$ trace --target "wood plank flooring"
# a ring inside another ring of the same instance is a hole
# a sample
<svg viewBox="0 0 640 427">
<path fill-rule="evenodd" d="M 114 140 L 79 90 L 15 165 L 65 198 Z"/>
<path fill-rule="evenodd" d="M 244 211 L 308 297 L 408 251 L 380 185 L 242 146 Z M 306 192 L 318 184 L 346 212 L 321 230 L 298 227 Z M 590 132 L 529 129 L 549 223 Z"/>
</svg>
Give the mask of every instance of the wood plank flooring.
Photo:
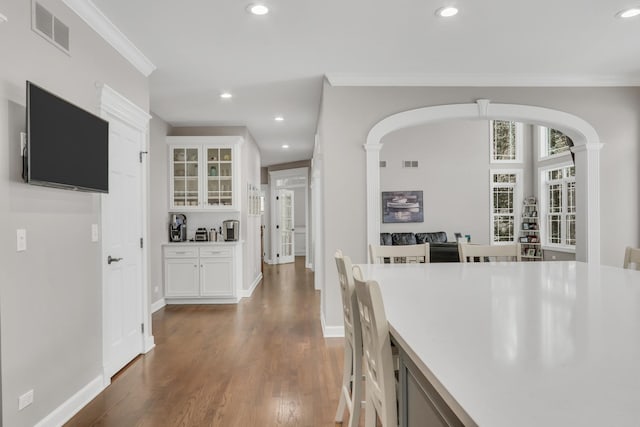
<svg viewBox="0 0 640 427">
<path fill-rule="evenodd" d="M 319 317 L 320 293 L 314 290 L 313 273 L 304 268 L 304 258 L 297 258 L 295 264 L 264 267 L 264 279 L 250 299 L 244 299 L 237 305 L 168 306 L 153 314 L 153 332 L 157 346 L 149 353 L 136 359 L 112 380 L 112 384 L 65 425 L 70 426 L 140 427 L 209 426 L 249 427 L 254 426 L 332 426 L 339 395 L 343 358 L 343 339 L 323 339 Z"/>
</svg>

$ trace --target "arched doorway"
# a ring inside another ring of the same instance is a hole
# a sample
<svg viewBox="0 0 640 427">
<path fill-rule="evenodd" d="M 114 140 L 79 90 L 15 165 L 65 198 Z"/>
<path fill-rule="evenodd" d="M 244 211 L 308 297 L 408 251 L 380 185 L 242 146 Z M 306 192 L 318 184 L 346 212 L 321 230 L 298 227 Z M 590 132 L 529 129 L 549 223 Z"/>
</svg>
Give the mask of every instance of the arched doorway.
<svg viewBox="0 0 640 427">
<path fill-rule="evenodd" d="M 420 108 L 395 114 L 384 119 L 373 126 L 368 135 L 364 147 L 366 152 L 367 212 L 367 244 L 379 244 L 381 213 L 379 162 L 382 138 L 389 133 L 402 128 L 433 122 L 456 119 L 503 120 L 525 122 L 557 129 L 570 137 L 575 144 L 571 151 L 575 154 L 576 174 L 576 196 L 577 202 L 576 225 L 576 260 L 600 264 L 600 250 L 599 171 L 600 167 L 599 152 L 602 146 L 595 130 L 591 125 L 579 117 L 560 111 L 539 107 L 514 104 L 493 104 L 488 100 L 479 100 L 475 103 L 445 105 Z"/>
</svg>

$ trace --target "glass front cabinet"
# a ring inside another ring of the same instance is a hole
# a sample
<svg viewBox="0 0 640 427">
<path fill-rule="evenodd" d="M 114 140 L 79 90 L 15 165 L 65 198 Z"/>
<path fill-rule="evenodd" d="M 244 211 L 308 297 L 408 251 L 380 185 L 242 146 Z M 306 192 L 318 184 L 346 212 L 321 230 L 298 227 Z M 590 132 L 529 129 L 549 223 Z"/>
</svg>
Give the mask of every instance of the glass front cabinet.
<svg viewBox="0 0 640 427">
<path fill-rule="evenodd" d="M 168 137 L 169 149 L 169 210 L 174 211 L 205 210 L 210 211 L 239 211 L 238 159 L 239 147 L 242 137 Z"/>
</svg>

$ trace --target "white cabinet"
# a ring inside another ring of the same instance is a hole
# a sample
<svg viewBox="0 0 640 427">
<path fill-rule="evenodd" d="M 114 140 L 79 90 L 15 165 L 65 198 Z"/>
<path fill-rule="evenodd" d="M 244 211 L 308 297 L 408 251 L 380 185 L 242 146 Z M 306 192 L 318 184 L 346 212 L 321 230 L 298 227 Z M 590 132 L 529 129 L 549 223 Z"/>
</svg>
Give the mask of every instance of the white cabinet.
<svg viewBox="0 0 640 427">
<path fill-rule="evenodd" d="M 237 295 L 238 283 L 242 280 L 236 269 L 240 262 L 240 244 L 227 245 L 221 244 L 182 245 L 174 244 L 168 244 L 164 246 L 165 290 L 165 298 L 168 303 L 220 303 L 237 302 Z"/>
<path fill-rule="evenodd" d="M 239 211 L 239 170 L 240 146 L 243 140 L 241 137 L 168 137 L 169 149 L 169 211 Z"/>
</svg>

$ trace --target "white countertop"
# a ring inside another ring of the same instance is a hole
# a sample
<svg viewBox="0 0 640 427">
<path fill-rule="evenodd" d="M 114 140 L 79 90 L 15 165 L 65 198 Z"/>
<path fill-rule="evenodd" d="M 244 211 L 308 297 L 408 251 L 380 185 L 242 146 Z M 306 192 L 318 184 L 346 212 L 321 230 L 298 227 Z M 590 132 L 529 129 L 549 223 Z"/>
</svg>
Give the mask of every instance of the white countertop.
<svg viewBox="0 0 640 427">
<path fill-rule="evenodd" d="M 162 244 L 162 246 L 232 246 L 245 243 L 243 239 L 238 241 L 219 241 L 215 242 L 207 241 L 194 241 L 172 242 L 167 242 Z"/>
<path fill-rule="evenodd" d="M 463 264 L 459 263 L 392 265 L 360 265 L 365 277 L 379 281 L 392 333 L 402 339 L 480 427 L 607 427 L 640 426 L 640 272 L 573 262 L 521 262 L 496 264 Z"/>
</svg>

